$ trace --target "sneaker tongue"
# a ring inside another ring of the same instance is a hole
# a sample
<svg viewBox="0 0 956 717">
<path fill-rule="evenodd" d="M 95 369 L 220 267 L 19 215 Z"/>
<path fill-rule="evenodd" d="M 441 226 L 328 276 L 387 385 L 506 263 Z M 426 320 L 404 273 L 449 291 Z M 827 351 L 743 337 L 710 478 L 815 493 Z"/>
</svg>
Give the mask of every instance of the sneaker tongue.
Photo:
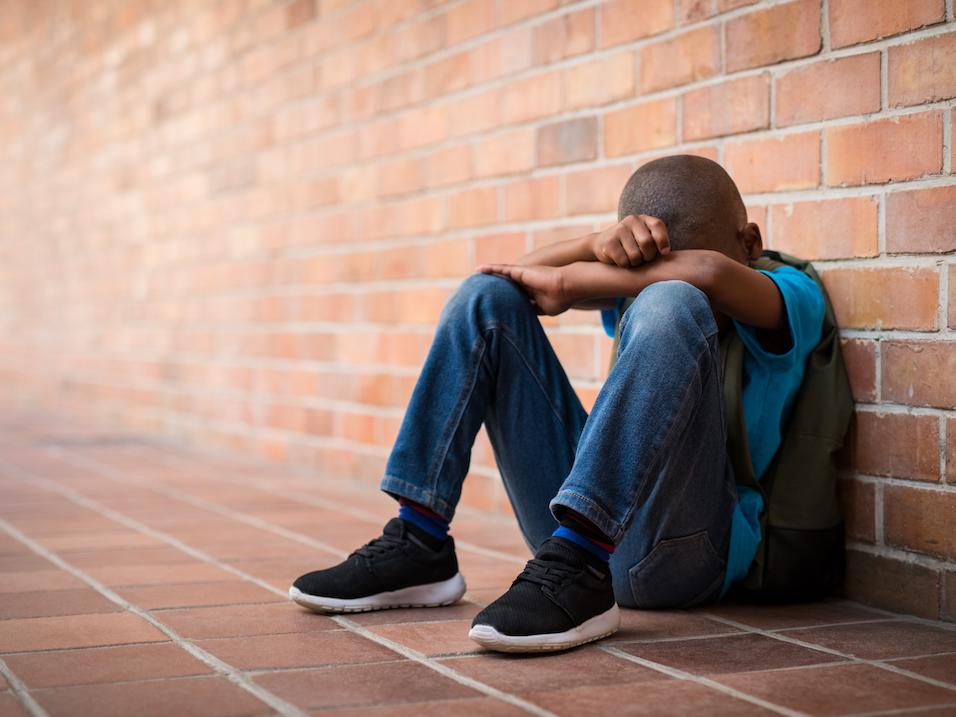
<svg viewBox="0 0 956 717">
<path fill-rule="evenodd" d="M 536 558 L 546 560 L 556 560 L 563 563 L 575 566 L 580 566 L 585 563 L 578 550 L 568 541 L 559 537 L 550 537 L 542 543 L 535 555 Z"/>
<path fill-rule="evenodd" d="M 401 537 L 405 531 L 405 526 L 402 520 L 397 517 L 392 517 L 386 524 L 383 529 L 383 534 Z"/>
</svg>

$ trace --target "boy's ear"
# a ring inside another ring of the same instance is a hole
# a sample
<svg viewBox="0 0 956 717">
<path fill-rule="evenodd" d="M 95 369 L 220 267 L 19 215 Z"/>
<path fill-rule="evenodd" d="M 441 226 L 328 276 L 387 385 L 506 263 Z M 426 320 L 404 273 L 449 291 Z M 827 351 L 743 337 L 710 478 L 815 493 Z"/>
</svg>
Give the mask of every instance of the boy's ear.
<svg viewBox="0 0 956 717">
<path fill-rule="evenodd" d="M 748 256 L 752 260 L 756 260 L 761 256 L 763 249 L 763 244 L 760 229 L 756 223 L 748 222 L 740 233 L 740 239 Z"/>
</svg>

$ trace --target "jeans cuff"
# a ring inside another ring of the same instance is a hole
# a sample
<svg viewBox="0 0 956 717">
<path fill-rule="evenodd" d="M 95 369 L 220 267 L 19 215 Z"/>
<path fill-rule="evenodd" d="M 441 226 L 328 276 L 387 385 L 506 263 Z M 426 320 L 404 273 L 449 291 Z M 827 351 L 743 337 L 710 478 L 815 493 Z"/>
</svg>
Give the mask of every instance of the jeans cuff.
<svg viewBox="0 0 956 717">
<path fill-rule="evenodd" d="M 581 494 L 567 488 L 561 488 L 557 494 L 549 503 L 549 507 L 556 520 L 558 516 L 555 510 L 555 506 L 561 506 L 572 510 L 586 518 L 607 536 L 611 538 L 615 545 L 619 543 L 622 537 L 621 523 L 613 518 L 600 505 Z"/>
<path fill-rule="evenodd" d="M 408 482 L 393 476 L 385 475 L 380 482 L 379 489 L 395 498 L 403 497 L 422 505 L 437 513 L 450 522 L 454 516 L 455 506 L 419 485 Z"/>
</svg>

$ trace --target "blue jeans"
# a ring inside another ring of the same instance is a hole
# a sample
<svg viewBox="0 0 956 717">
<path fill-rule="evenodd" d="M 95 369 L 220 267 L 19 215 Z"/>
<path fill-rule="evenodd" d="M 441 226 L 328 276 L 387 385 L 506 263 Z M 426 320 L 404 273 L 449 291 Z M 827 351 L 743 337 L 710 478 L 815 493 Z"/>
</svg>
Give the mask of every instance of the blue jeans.
<svg viewBox="0 0 956 717">
<path fill-rule="evenodd" d="M 467 277 L 444 305 L 431 346 L 385 468 L 380 489 L 425 505 L 450 520 L 454 514 L 478 429 L 485 424 L 502 480 L 525 539 L 532 552 L 553 533 L 561 510 L 571 509 L 588 519 L 617 544 L 610 563 L 616 601 L 623 607 L 688 607 L 717 601 L 725 574 L 732 513 L 737 500 L 733 471 L 726 452 L 726 434 L 716 322 L 705 294 L 685 281 L 657 282 L 641 292 L 622 317 L 617 359 L 589 414 L 580 403 L 526 295 L 515 282 L 503 276 L 477 273 Z"/>
</svg>

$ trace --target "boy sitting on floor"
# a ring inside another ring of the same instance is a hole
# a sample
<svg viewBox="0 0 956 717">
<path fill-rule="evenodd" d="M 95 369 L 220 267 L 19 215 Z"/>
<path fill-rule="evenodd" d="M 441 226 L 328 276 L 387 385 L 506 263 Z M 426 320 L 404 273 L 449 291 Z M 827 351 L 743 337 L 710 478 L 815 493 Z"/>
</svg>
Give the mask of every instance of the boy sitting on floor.
<svg viewBox="0 0 956 717">
<path fill-rule="evenodd" d="M 506 592 L 475 616 L 469 636 L 488 648 L 506 651 L 563 649 L 612 634 L 619 627 L 619 607 L 688 607 L 715 602 L 746 575 L 760 540 L 761 494 L 736 483 L 728 453 L 719 345 L 722 333 L 736 330 L 745 347 L 742 401 L 750 455 L 757 480 L 765 472 L 781 442 L 782 430 L 802 381 L 807 357 L 820 340 L 825 306 L 821 290 L 809 276 L 789 266 L 763 272 L 750 268 L 763 249 L 759 227 L 750 222 L 735 183 L 716 162 L 682 154 L 649 162 L 631 175 L 619 200 L 619 223 L 605 231 L 543 247 L 509 264 L 487 264 L 465 279 L 443 308 L 435 335 L 386 466 L 380 488 L 400 502 L 399 515 L 387 523 L 382 535 L 356 550 L 342 564 L 300 576 L 289 590 L 295 602 L 318 611 L 345 612 L 404 606 L 436 606 L 455 602 L 466 592 L 449 529 L 468 469 L 474 437 L 484 422 L 505 487 L 525 539 L 534 555 Z M 616 324 L 616 360 L 588 416 L 536 316 L 560 314 L 570 308 L 599 309 Z M 620 313 L 622 297 L 637 297 Z"/>
</svg>

